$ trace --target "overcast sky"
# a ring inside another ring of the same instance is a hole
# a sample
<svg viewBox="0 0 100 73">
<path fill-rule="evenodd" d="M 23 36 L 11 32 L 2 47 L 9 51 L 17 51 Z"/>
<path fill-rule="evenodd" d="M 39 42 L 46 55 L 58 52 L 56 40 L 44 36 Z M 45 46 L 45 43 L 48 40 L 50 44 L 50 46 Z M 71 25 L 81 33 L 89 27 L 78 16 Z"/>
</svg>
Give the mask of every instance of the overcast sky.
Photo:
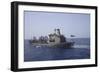
<svg viewBox="0 0 100 73">
<path fill-rule="evenodd" d="M 24 27 L 25 32 L 24 30 L 25 39 L 30 39 L 34 36 L 38 37 L 42 35 L 43 36 L 48 36 L 48 34 L 53 33 L 54 33 L 54 29 L 58 29 L 59 28 L 61 32 L 61 34 L 65 35 L 68 39 L 70 36 L 71 35 L 75 35 L 77 39 L 78 38 L 86 38 L 90 37 L 90 14 L 74 13 L 59 13 L 55 12 L 57 13 L 53 12 L 40 12 L 28 11 L 24 11 L 24 23 L 25 29 Z"/>
</svg>

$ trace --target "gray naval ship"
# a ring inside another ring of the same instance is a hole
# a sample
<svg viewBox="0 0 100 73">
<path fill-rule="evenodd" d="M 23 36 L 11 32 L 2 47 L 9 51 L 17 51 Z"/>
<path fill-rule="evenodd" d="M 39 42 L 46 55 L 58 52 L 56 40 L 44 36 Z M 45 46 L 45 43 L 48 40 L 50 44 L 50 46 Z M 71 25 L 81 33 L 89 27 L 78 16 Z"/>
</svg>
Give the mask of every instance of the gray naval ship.
<svg viewBox="0 0 100 73">
<path fill-rule="evenodd" d="M 60 33 L 60 29 L 56 29 L 55 28 L 54 33 L 50 34 L 47 36 L 42 36 L 38 38 L 40 39 L 36 39 L 36 37 L 33 37 L 32 41 L 31 39 L 30 42 L 31 43 L 33 47 L 39 48 L 43 47 L 54 48 L 72 48 L 74 44 L 75 43 L 71 41 L 67 41 L 65 36 Z"/>
</svg>

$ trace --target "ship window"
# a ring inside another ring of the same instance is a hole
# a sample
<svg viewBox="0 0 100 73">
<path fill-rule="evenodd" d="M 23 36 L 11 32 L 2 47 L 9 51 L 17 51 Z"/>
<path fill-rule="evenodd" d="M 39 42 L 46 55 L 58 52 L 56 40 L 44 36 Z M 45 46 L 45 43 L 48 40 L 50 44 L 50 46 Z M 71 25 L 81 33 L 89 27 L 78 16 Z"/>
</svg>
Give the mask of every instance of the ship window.
<svg viewBox="0 0 100 73">
<path fill-rule="evenodd" d="M 55 40 L 50 40 L 50 42 L 55 42 Z"/>
</svg>

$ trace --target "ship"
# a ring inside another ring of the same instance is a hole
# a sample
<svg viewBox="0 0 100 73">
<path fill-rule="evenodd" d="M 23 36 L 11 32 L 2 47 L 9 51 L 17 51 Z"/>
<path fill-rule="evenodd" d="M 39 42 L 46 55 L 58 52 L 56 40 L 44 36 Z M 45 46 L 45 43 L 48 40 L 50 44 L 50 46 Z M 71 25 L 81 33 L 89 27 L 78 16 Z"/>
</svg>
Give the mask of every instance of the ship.
<svg viewBox="0 0 100 73">
<path fill-rule="evenodd" d="M 54 33 L 48 34 L 48 36 L 42 36 L 38 39 L 35 38 L 37 37 L 33 37 L 32 41 L 31 39 L 30 42 L 31 43 L 33 47 L 39 48 L 43 47 L 54 48 L 73 48 L 74 42 L 72 41 L 67 41 L 66 37 L 62 34 L 60 33 L 60 29 L 54 29 Z"/>
</svg>

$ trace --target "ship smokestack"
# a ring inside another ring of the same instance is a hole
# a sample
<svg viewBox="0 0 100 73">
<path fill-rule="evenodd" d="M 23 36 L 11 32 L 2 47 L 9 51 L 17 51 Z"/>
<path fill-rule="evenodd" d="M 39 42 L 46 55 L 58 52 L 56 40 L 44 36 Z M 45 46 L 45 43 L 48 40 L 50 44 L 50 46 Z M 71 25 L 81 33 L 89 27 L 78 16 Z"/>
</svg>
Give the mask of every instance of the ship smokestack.
<svg viewBox="0 0 100 73">
<path fill-rule="evenodd" d="M 60 33 L 60 29 L 57 29 L 57 34 L 60 35 L 62 35 Z"/>
</svg>

